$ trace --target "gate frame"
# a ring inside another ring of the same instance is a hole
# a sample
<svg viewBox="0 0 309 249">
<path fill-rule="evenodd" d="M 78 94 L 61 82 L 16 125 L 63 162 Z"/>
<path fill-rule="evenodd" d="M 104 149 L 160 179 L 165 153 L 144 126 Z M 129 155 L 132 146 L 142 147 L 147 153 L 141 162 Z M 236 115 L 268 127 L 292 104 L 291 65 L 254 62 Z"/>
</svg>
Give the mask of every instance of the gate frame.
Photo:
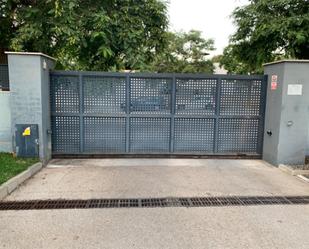
<svg viewBox="0 0 309 249">
<path fill-rule="evenodd" d="M 198 156 L 237 156 L 246 156 L 256 158 L 262 158 L 263 146 L 263 140 L 265 117 L 266 98 L 267 88 L 267 75 L 227 75 L 205 74 L 162 73 L 125 73 L 111 72 L 89 71 L 68 71 L 54 70 L 50 72 L 50 76 L 71 76 L 78 77 L 79 81 L 79 113 L 59 113 L 51 112 L 51 116 L 78 116 L 80 119 L 80 152 L 72 153 L 62 153 L 52 152 L 53 157 L 73 156 L 80 155 L 87 156 L 100 156 L 104 157 L 114 155 L 124 156 L 129 155 L 139 156 L 152 155 L 165 156 L 180 155 L 189 156 L 187 155 Z M 84 113 L 83 99 L 84 93 L 83 78 L 88 76 L 115 77 L 125 78 L 126 84 L 125 90 L 126 102 L 126 111 L 122 114 L 101 114 L 97 113 L 89 114 Z M 115 152 L 97 152 L 89 153 L 84 151 L 84 117 L 121 117 L 126 119 L 126 144 L 124 153 Z M 171 112 L 167 114 L 134 114 L 130 113 L 130 96 L 131 90 L 130 77 L 139 78 L 172 79 L 171 108 Z M 215 111 L 214 115 L 187 115 L 175 114 L 176 100 L 176 79 L 190 79 L 194 80 L 203 79 L 213 79 L 217 80 L 216 87 Z M 223 79 L 232 80 L 261 80 L 260 113 L 258 116 L 248 115 L 220 115 L 221 84 Z M 139 153 L 130 151 L 130 124 L 129 119 L 135 117 L 146 118 L 169 118 L 170 122 L 169 153 L 164 153 L 153 152 Z M 234 119 L 259 119 L 257 150 L 258 153 L 222 153 L 218 151 L 219 120 L 223 118 Z M 214 119 L 214 133 L 213 152 L 187 152 L 174 152 L 174 140 L 175 128 L 174 124 L 175 117 L 180 118 L 205 118 Z"/>
</svg>

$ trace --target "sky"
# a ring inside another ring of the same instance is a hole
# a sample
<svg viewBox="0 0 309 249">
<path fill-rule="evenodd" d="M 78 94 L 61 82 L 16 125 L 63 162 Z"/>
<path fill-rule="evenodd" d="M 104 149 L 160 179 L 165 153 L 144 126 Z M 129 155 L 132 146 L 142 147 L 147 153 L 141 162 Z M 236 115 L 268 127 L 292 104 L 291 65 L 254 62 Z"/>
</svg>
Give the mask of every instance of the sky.
<svg viewBox="0 0 309 249">
<path fill-rule="evenodd" d="M 228 43 L 229 37 L 235 30 L 232 20 L 229 16 L 236 7 L 248 4 L 248 0 L 170 0 L 169 7 L 170 31 L 188 31 L 193 29 L 202 31 L 203 37 L 206 38 L 211 38 L 215 40 L 216 51 L 211 52 L 211 56 L 221 54 L 224 48 Z"/>
</svg>

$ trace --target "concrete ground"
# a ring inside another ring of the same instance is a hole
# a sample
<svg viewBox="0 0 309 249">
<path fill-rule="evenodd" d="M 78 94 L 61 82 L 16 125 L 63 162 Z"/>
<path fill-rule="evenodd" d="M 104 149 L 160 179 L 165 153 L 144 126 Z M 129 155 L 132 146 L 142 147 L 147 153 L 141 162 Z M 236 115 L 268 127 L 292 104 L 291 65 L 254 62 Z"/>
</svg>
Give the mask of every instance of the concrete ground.
<svg viewBox="0 0 309 249">
<path fill-rule="evenodd" d="M 155 208 L 56 210 L 0 211 L 0 248 L 148 248 L 257 248 L 309 248 L 309 205 L 279 205 L 274 206 L 209 207 L 195 208 Z M 284 173 L 262 161 L 256 160 L 208 160 L 186 159 L 94 159 L 92 160 L 55 160 L 6 199 L 9 200 L 64 198 L 119 198 L 184 196 L 188 197 L 199 196 L 260 195 L 309 195 L 309 184 Z"/>
<path fill-rule="evenodd" d="M 66 198 L 70 199 L 107 198 L 168 197 L 223 196 L 234 195 L 267 195 L 309 195 L 309 185 L 260 160 L 218 160 L 196 159 L 94 159 L 88 160 L 54 160 L 45 168 L 6 199 L 10 200 Z"/>
</svg>

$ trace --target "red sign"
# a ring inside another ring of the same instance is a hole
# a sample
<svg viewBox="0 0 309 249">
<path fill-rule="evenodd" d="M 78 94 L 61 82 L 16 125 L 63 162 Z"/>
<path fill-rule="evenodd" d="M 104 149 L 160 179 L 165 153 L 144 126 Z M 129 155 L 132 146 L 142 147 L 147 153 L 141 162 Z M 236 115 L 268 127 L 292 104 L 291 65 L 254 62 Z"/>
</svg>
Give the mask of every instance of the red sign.
<svg viewBox="0 0 309 249">
<path fill-rule="evenodd" d="M 278 80 L 278 76 L 276 75 L 272 75 L 271 80 L 271 90 L 276 90 L 278 85 L 277 80 Z"/>
<path fill-rule="evenodd" d="M 277 82 L 272 82 L 271 85 L 271 90 L 276 90 L 277 88 Z"/>
</svg>

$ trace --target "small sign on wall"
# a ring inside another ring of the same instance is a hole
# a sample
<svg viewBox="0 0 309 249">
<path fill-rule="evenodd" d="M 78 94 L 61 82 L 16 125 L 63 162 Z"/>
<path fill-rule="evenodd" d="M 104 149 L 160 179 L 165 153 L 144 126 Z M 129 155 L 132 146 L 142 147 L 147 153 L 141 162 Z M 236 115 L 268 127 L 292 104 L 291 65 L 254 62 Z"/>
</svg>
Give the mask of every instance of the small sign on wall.
<svg viewBox="0 0 309 249">
<path fill-rule="evenodd" d="M 22 136 L 30 136 L 31 134 L 31 127 L 27 127 L 27 129 L 26 127 L 22 134 Z"/>
<path fill-rule="evenodd" d="M 278 76 L 276 75 L 272 75 L 272 82 L 277 82 L 278 78 Z"/>
<path fill-rule="evenodd" d="M 272 82 L 271 85 L 271 90 L 276 90 L 277 88 L 277 82 Z"/>
<path fill-rule="evenodd" d="M 302 95 L 302 85 L 300 84 L 289 84 L 288 87 L 288 93 L 286 94 L 291 95 Z"/>
<path fill-rule="evenodd" d="M 271 90 L 276 90 L 278 86 L 278 81 L 277 83 L 278 79 L 278 76 L 276 75 L 272 75 L 271 80 Z"/>
</svg>

